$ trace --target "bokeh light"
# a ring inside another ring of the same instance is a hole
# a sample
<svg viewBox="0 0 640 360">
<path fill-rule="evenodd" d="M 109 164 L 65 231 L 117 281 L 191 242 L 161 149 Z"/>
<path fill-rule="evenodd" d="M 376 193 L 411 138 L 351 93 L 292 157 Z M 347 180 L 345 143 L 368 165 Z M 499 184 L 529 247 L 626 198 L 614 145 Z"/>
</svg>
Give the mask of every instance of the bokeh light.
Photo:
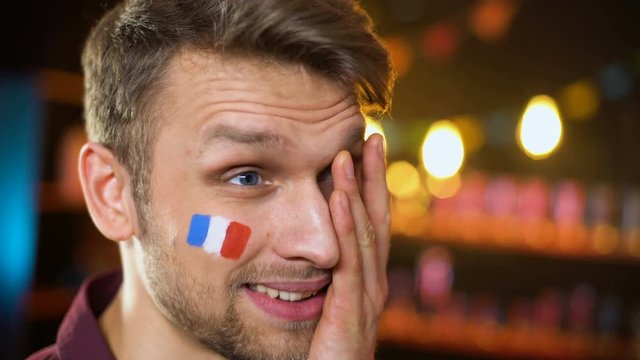
<svg viewBox="0 0 640 360">
<path fill-rule="evenodd" d="M 592 235 L 593 237 L 593 245 L 596 251 L 601 254 L 606 255 L 611 254 L 616 251 L 619 244 L 619 230 L 616 228 L 608 224 L 599 224 L 594 227 Z"/>
<path fill-rule="evenodd" d="M 387 171 L 387 183 L 389 191 L 393 196 L 399 199 L 405 199 L 413 196 L 420 190 L 420 176 L 418 170 L 413 165 L 406 161 L 397 161 L 390 164 Z"/>
<path fill-rule="evenodd" d="M 422 201 L 419 199 L 409 198 L 407 199 L 402 199 L 396 200 L 395 205 L 399 213 L 406 217 L 411 219 L 415 219 L 423 217 L 427 215 L 428 211 L 429 201 Z"/>
<path fill-rule="evenodd" d="M 566 118 L 578 121 L 584 121 L 590 119 L 598 112 L 600 105 L 600 100 L 597 88 L 591 81 L 585 80 L 581 80 L 567 86 L 561 93 L 561 107 Z"/>
<path fill-rule="evenodd" d="M 80 205 L 84 204 L 84 199 L 77 168 L 78 168 L 78 155 L 82 147 L 87 141 L 87 136 L 82 126 L 76 126 L 68 129 L 62 137 L 58 150 L 59 156 L 57 167 L 58 167 L 58 177 L 57 186 L 62 199 L 70 205 Z"/>
<path fill-rule="evenodd" d="M 405 37 L 397 36 L 390 36 L 383 39 L 383 40 L 390 53 L 393 67 L 396 72 L 400 75 L 407 73 L 411 67 L 414 61 L 414 53 L 410 42 Z"/>
<path fill-rule="evenodd" d="M 465 151 L 461 135 L 456 125 L 450 121 L 446 120 L 434 122 L 426 134 L 421 150 L 421 157 L 423 165 L 430 176 L 441 179 L 451 177 L 458 173 L 464 161 Z"/>
<path fill-rule="evenodd" d="M 551 97 L 544 95 L 539 95 L 534 97 L 530 100 L 519 124 L 517 132 L 517 140 L 521 147 L 530 158 L 537 160 L 547 158 L 558 146 L 562 138 L 563 128 L 559 112 L 556 103 Z"/>
<path fill-rule="evenodd" d="M 448 178 L 437 178 L 430 176 L 427 179 L 427 188 L 429 192 L 435 197 L 440 199 L 444 199 L 452 197 L 456 195 L 460 189 L 462 184 L 461 178 L 459 174 L 457 174 Z"/>
<path fill-rule="evenodd" d="M 484 130 L 480 121 L 476 117 L 470 116 L 465 116 L 453 119 L 454 124 L 457 126 L 461 135 L 466 152 L 471 154 L 477 152 L 484 145 L 485 141 Z"/>
<path fill-rule="evenodd" d="M 603 97 L 609 100 L 619 100 L 629 95 L 633 88 L 634 84 L 632 78 L 632 76 L 627 68 L 620 64 L 612 64 L 603 69 L 599 77 Z"/>
<path fill-rule="evenodd" d="M 383 148 L 386 155 L 387 153 L 387 138 L 384 129 L 379 121 L 366 115 L 365 120 L 366 125 L 364 137 L 366 141 L 371 135 L 376 134 L 380 134 L 383 139 Z"/>
<path fill-rule="evenodd" d="M 365 119 L 366 124 L 364 138 L 367 139 L 373 134 L 379 134 L 383 136 L 385 139 L 385 135 L 384 130 L 380 122 L 377 120 L 373 118 L 367 116 Z"/>
<path fill-rule="evenodd" d="M 516 130 L 518 114 L 510 110 L 503 109 L 489 113 L 485 120 L 486 128 L 485 136 L 487 145 L 494 147 L 501 147 L 512 144 L 515 140 L 513 136 Z"/>
<path fill-rule="evenodd" d="M 507 34 L 512 22 L 512 20 L 518 9 L 518 2 L 510 0 L 481 0 L 476 3 L 470 14 L 470 27 L 475 36 L 484 41 L 491 42 L 501 41 Z"/>
<path fill-rule="evenodd" d="M 441 62 L 448 60 L 455 55 L 460 46 L 460 31 L 456 25 L 450 22 L 443 21 L 435 24 L 425 30 L 422 36 L 422 50 L 423 54 L 427 59 Z"/>
</svg>

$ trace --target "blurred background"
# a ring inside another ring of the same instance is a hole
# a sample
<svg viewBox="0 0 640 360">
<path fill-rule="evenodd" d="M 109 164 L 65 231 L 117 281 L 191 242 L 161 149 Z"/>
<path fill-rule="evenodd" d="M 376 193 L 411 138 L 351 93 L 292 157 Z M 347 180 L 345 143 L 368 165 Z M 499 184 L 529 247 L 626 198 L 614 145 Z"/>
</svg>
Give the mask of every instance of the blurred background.
<svg viewBox="0 0 640 360">
<path fill-rule="evenodd" d="M 380 359 L 498 359 L 640 359 L 640 155 L 640 2 L 636 0 L 362 0 L 392 54 L 399 77 L 390 117 L 368 119 L 368 131 L 384 133 L 389 161 L 388 183 L 392 196 L 393 245 L 389 268 L 390 298 L 380 324 Z M 96 231 L 86 212 L 75 171 L 77 153 L 86 138 L 82 129 L 82 79 L 78 56 L 90 26 L 114 1 L 61 0 L 49 3 L 29 0 L 3 5 L 1 33 L 3 48 L 0 60 L 0 239 L 0 358 L 17 359 L 55 341 L 55 332 L 81 281 L 86 275 L 118 266 L 117 248 Z"/>
</svg>

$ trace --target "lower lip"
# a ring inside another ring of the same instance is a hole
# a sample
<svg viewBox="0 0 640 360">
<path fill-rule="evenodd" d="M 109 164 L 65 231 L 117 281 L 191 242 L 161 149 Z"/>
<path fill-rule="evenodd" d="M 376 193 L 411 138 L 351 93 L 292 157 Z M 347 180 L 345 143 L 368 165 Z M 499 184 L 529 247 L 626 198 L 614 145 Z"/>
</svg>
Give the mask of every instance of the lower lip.
<svg viewBox="0 0 640 360">
<path fill-rule="evenodd" d="M 256 306 L 268 314 L 286 321 L 296 321 L 315 320 L 319 318 L 321 314 L 325 298 L 325 293 L 323 292 L 304 300 L 293 302 L 271 298 L 266 294 L 255 291 L 245 287 L 245 291 Z"/>
</svg>

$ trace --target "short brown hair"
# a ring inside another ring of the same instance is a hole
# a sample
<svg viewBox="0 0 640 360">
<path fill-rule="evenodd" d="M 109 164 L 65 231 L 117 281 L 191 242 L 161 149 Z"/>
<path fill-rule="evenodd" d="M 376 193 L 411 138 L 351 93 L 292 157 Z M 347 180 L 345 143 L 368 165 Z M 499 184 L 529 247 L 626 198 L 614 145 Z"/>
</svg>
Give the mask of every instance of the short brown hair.
<svg viewBox="0 0 640 360">
<path fill-rule="evenodd" d="M 147 178 L 151 170 L 151 149 L 157 125 L 145 110 L 171 58 L 181 50 L 192 48 L 224 53 L 232 52 L 240 55 L 266 57 L 275 60 L 300 64 L 329 78 L 353 92 L 363 109 L 386 112 L 390 105 L 393 77 L 389 55 L 372 29 L 371 18 L 352 0 L 130 0 L 120 4 L 106 14 L 97 24 L 90 35 L 83 51 L 82 62 L 85 78 L 85 115 L 87 131 L 91 141 L 101 143 L 110 149 L 131 175 L 134 198 L 139 205 L 148 203 Z"/>
</svg>

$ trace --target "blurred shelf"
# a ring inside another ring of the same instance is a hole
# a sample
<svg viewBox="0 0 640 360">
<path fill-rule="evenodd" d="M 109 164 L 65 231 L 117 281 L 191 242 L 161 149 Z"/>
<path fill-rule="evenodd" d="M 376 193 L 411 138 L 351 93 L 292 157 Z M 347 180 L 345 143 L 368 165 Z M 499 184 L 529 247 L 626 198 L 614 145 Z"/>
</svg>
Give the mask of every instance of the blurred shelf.
<svg viewBox="0 0 640 360">
<path fill-rule="evenodd" d="M 640 265 L 640 233 L 621 234 L 619 230 L 610 226 L 588 231 L 584 226 L 577 226 L 564 232 L 562 236 L 557 236 L 561 231 L 556 224 L 549 221 L 533 224 L 515 221 L 503 223 L 489 217 L 470 220 L 455 216 L 431 215 L 410 219 L 392 210 L 392 233 L 395 237 L 415 243 L 443 244 L 490 250 L 533 255 L 566 260 L 596 261 L 634 265 Z"/>
<path fill-rule="evenodd" d="M 27 317 L 30 321 L 39 321 L 55 319 L 61 319 L 67 311 L 72 302 L 76 292 L 76 289 L 64 287 L 53 287 L 49 288 L 42 288 L 33 290 L 28 298 Z"/>
<path fill-rule="evenodd" d="M 597 337 L 592 334 L 573 334 L 558 330 L 547 330 L 524 327 L 506 326 L 490 321 L 473 321 L 454 316 L 422 314 L 415 312 L 410 306 L 392 305 L 382 313 L 379 328 L 379 338 L 382 343 L 412 348 L 494 358 L 517 359 L 633 359 L 640 358 L 631 341 L 612 336 L 604 337 Z"/>
<path fill-rule="evenodd" d="M 41 95 L 44 100 L 54 102 L 78 106 L 82 106 L 83 102 L 83 95 L 84 91 L 83 84 L 83 79 L 82 75 L 61 70 L 47 69 L 42 69 L 39 74 L 39 79 L 41 86 Z"/>
<path fill-rule="evenodd" d="M 70 200 L 68 196 L 63 195 L 58 184 L 49 182 L 43 182 L 39 184 L 39 208 L 40 212 L 63 213 L 83 213 L 87 211 L 83 200 L 78 199 L 74 201 Z"/>
<path fill-rule="evenodd" d="M 482 241 L 467 241 L 460 239 L 442 239 L 426 236 L 420 237 L 401 235 L 396 234 L 393 239 L 397 239 L 400 243 L 423 244 L 463 247 L 466 248 L 493 251 L 507 253 L 526 255 L 530 255 L 554 259 L 589 262 L 595 262 L 621 264 L 635 266 L 640 266 L 640 257 L 621 254 L 611 254 L 605 255 L 592 251 L 564 251 L 551 247 L 539 247 L 527 246 L 527 244 L 509 243 L 502 243 Z"/>
</svg>

